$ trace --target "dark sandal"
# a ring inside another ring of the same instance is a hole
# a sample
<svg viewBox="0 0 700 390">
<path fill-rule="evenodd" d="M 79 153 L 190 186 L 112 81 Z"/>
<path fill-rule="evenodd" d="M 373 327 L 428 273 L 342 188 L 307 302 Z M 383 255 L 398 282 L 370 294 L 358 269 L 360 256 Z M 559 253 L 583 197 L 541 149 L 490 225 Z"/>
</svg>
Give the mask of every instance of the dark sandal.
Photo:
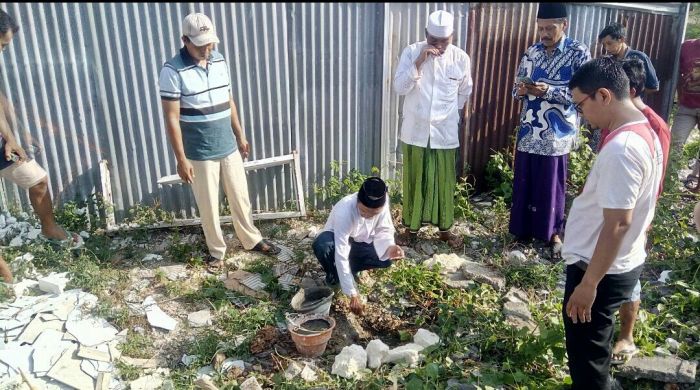
<svg viewBox="0 0 700 390">
<path fill-rule="evenodd" d="M 219 259 L 215 258 L 211 255 L 206 261 L 205 259 L 205 264 L 208 272 L 213 273 L 215 274 L 219 272 L 223 269 L 225 264 L 223 260 L 224 259 Z"/>
<path fill-rule="evenodd" d="M 282 250 L 273 243 L 266 239 L 263 239 L 255 245 L 251 250 L 261 252 L 261 253 L 273 256 L 279 254 Z M 263 249 L 263 245 L 267 245 L 267 250 Z"/>
</svg>

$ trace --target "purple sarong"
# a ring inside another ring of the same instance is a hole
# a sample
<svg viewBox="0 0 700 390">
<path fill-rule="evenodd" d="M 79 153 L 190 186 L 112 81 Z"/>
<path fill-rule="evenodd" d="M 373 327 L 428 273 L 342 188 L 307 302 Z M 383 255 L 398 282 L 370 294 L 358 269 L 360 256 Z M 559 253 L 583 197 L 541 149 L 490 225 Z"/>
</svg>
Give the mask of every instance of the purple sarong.
<svg viewBox="0 0 700 390">
<path fill-rule="evenodd" d="M 550 241 L 553 234 L 561 234 L 564 218 L 568 155 L 554 156 L 548 156 L 516 151 L 512 203 L 509 231 L 520 239 L 535 238 L 546 242 Z"/>
</svg>

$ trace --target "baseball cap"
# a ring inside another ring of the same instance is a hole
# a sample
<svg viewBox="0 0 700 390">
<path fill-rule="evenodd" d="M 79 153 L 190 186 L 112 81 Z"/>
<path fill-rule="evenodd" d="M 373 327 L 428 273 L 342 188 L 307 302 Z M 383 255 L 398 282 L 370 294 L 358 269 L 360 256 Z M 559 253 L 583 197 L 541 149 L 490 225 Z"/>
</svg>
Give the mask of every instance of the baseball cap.
<svg viewBox="0 0 700 390">
<path fill-rule="evenodd" d="M 183 25 L 183 35 L 187 36 L 195 46 L 203 46 L 212 43 L 219 43 L 213 24 L 209 17 L 201 13 L 191 13 L 184 18 Z"/>
</svg>

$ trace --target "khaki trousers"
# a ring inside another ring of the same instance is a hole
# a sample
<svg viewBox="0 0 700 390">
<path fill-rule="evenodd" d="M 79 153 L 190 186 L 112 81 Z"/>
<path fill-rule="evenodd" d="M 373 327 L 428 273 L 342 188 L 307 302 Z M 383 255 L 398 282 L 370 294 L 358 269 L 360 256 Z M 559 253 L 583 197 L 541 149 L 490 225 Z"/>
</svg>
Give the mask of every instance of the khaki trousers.
<svg viewBox="0 0 700 390">
<path fill-rule="evenodd" d="M 214 258 L 223 259 L 226 251 L 226 246 L 220 225 L 219 206 L 219 188 L 220 178 L 223 183 L 224 191 L 230 206 L 233 225 L 237 236 L 246 250 L 252 249 L 263 238 L 253 223 L 246 176 L 239 151 L 236 151 L 223 159 L 199 161 L 190 160 L 194 169 L 194 177 L 192 187 L 194 195 L 199 211 L 203 229 L 209 251 Z"/>
</svg>

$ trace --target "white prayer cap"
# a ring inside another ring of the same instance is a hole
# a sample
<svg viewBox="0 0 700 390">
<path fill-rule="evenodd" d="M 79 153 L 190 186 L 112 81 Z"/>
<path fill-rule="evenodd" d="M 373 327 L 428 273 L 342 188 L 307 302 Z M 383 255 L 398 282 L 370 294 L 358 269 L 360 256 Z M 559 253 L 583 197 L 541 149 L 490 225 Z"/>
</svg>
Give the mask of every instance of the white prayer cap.
<svg viewBox="0 0 700 390">
<path fill-rule="evenodd" d="M 453 32 L 453 20 L 454 18 L 452 14 L 448 12 L 443 10 L 432 12 L 428 18 L 427 31 L 431 36 L 438 38 L 446 38 L 450 36 Z"/>
</svg>

